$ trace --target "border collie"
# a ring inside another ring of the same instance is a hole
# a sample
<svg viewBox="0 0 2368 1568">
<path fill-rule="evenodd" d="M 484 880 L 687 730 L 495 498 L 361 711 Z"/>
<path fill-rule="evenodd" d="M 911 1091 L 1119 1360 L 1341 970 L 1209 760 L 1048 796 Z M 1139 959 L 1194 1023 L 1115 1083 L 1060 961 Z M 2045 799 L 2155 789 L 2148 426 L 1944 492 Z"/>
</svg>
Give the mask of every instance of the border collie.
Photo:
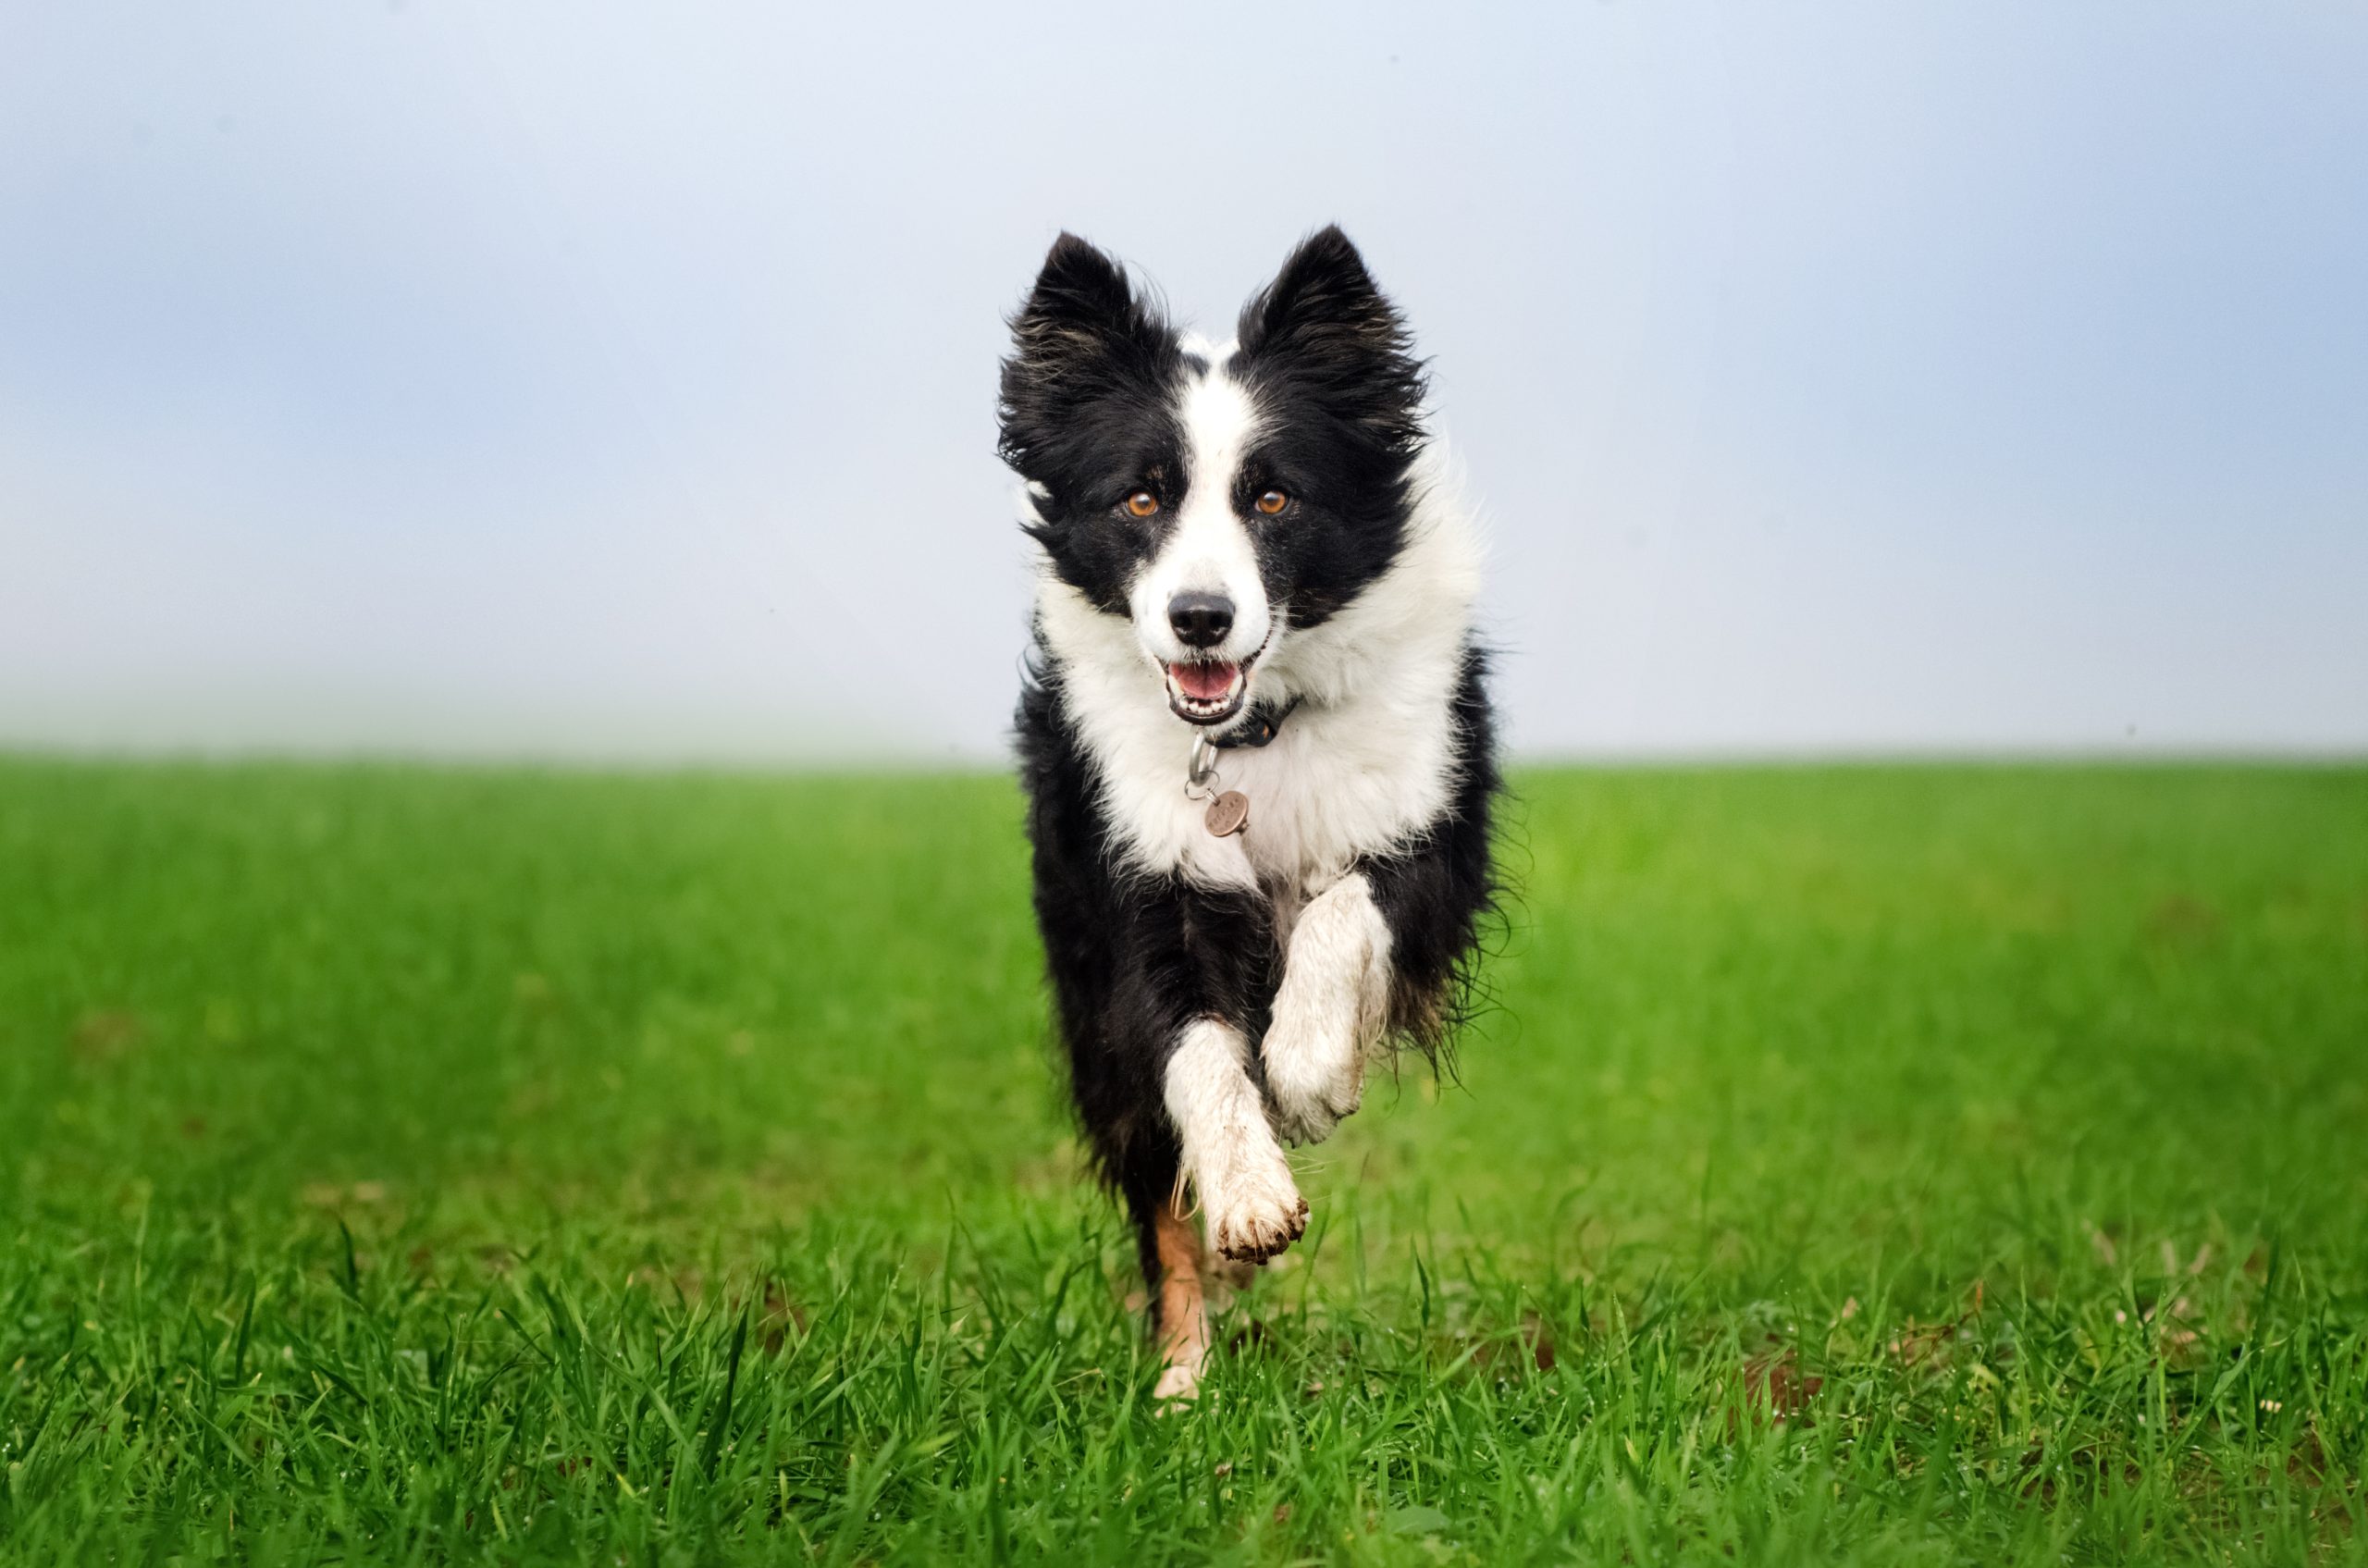
<svg viewBox="0 0 2368 1568">
<path fill-rule="evenodd" d="M 1337 227 L 1301 242 L 1221 345 L 1179 332 L 1108 254 L 1064 233 L 1017 316 L 1001 379 L 1001 454 L 1022 481 L 1023 525 L 1039 549 L 1032 650 L 1017 722 L 1040 924 L 1077 1106 L 1097 1167 L 1133 1218 L 1164 1362 L 1158 1398 L 1192 1397 L 1210 1345 L 1203 1285 L 1217 1275 L 1184 1200 L 1189 1179 L 1212 1248 L 1240 1275 L 1301 1239 L 1310 1217 L 1282 1146 L 1319 1142 L 1359 1105 L 1366 1064 L 1402 1042 L 1435 1054 L 1460 1015 L 1478 921 L 1492 901 L 1489 813 L 1499 778 L 1472 610 L 1479 575 L 1474 532 L 1425 430 L 1424 376 L 1401 319 Z"/>
</svg>

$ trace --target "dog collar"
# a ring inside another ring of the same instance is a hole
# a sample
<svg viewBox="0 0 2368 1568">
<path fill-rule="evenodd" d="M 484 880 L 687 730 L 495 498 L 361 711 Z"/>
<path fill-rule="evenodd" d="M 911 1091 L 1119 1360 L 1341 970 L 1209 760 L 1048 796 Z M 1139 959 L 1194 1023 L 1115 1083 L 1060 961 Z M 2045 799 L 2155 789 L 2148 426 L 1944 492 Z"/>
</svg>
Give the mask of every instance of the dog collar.
<svg viewBox="0 0 2368 1568">
<path fill-rule="evenodd" d="M 1262 747 L 1271 743 L 1276 736 L 1284 722 L 1301 704 L 1302 696 L 1296 696 L 1278 709 L 1269 708 L 1263 703 L 1253 708 L 1245 725 L 1212 741 L 1213 747 L 1220 750 L 1245 747 Z"/>
</svg>

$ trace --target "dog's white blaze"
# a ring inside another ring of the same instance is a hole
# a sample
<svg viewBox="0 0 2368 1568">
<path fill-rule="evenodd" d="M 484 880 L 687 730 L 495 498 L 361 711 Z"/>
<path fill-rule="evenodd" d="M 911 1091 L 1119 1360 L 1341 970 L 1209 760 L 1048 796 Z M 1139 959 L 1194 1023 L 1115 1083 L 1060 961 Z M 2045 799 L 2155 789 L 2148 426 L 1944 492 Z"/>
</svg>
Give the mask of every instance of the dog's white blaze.
<svg viewBox="0 0 2368 1568">
<path fill-rule="evenodd" d="M 1350 872 L 1311 901 L 1301 914 L 1289 937 L 1286 969 L 1261 1050 L 1281 1130 L 1295 1142 L 1318 1142 L 1360 1103 L 1365 1053 L 1381 1038 L 1386 1026 L 1389 994 L 1391 933 L 1363 873 Z"/>
<path fill-rule="evenodd" d="M 1146 660 L 1131 625 L 1097 609 L 1045 567 L 1040 573 L 1036 614 L 1058 666 L 1061 701 L 1093 759 L 1104 810 L 1131 870 L 1180 874 L 1207 884 L 1266 889 L 1284 921 L 1367 855 L 1388 852 L 1445 811 L 1455 780 L 1454 698 L 1478 587 L 1479 552 L 1473 521 L 1454 493 L 1444 452 L 1435 445 L 1422 462 L 1407 540 L 1398 560 L 1346 609 L 1313 629 L 1282 628 L 1252 675 L 1251 701 L 1306 699 L 1270 746 L 1218 753 L 1222 786 L 1242 790 L 1252 805 L 1248 832 L 1220 840 L 1204 828 L 1205 801 L 1186 797 L 1182 784 L 1195 730 L 1169 711 L 1160 672 Z"/>
<path fill-rule="evenodd" d="M 1145 652 L 1171 663 L 1197 655 L 1239 661 L 1257 652 L 1270 630 L 1268 605 L 1253 543 L 1231 503 L 1234 482 L 1259 426 L 1256 411 L 1248 391 L 1227 374 L 1224 351 L 1217 351 L 1205 373 L 1188 375 L 1179 392 L 1177 413 L 1186 438 L 1184 499 L 1173 531 L 1131 587 L 1128 607 Z M 1175 637 L 1166 608 L 1182 592 L 1212 592 L 1230 599 L 1236 608 L 1232 630 L 1217 648 L 1190 649 Z"/>
<path fill-rule="evenodd" d="M 1186 1026 L 1165 1071 L 1165 1105 L 1179 1137 L 1183 1167 L 1198 1191 L 1210 1241 L 1221 1250 L 1276 1250 L 1297 1233 L 1290 1228 L 1303 1209 L 1287 1159 L 1271 1130 L 1260 1092 L 1248 1074 L 1248 1044 L 1241 1033 L 1225 1022 L 1202 1019 Z"/>
</svg>

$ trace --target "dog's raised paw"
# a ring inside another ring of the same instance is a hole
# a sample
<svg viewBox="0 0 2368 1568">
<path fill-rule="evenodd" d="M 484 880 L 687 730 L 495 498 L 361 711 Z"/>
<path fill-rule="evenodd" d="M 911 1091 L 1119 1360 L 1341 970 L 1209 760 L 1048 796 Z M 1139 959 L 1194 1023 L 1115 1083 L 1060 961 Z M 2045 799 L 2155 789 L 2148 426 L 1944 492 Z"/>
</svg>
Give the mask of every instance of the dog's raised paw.
<svg viewBox="0 0 2368 1568">
<path fill-rule="evenodd" d="M 1337 1130 L 1340 1122 L 1358 1109 L 1363 1096 L 1361 1076 L 1343 1089 L 1337 1084 L 1313 1087 L 1269 1083 L 1272 1121 L 1276 1135 L 1292 1147 L 1303 1147 L 1322 1142 Z"/>
<path fill-rule="evenodd" d="M 1263 1043 L 1267 1094 L 1276 1133 L 1295 1147 L 1320 1142 L 1360 1106 L 1363 1085 L 1363 1058 L 1354 1039 L 1342 1033 L 1299 1027 L 1287 1019 L 1278 1019 Z"/>
</svg>

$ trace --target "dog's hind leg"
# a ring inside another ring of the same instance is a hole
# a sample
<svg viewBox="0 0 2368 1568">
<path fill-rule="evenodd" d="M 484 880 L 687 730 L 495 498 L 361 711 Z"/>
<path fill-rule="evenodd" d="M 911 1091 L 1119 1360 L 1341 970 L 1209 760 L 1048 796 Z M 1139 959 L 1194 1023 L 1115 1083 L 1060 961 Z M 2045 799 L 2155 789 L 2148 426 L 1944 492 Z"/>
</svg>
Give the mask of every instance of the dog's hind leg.
<svg viewBox="0 0 2368 1568">
<path fill-rule="evenodd" d="M 1154 1244 L 1160 1277 L 1156 1283 L 1156 1313 L 1164 1368 L 1153 1393 L 1159 1401 L 1195 1399 L 1210 1346 L 1209 1308 L 1202 1285 L 1207 1263 L 1197 1224 L 1183 1209 L 1179 1197 L 1162 1204 L 1153 1219 Z"/>
<path fill-rule="evenodd" d="M 1152 1326 L 1164 1365 L 1153 1394 L 1158 1401 L 1195 1398 L 1210 1346 L 1209 1303 L 1204 1290 L 1209 1264 L 1197 1222 L 1185 1204 L 1178 1147 L 1164 1137 L 1138 1144 L 1121 1174 L 1120 1184 L 1136 1233 L 1140 1263 L 1148 1290 Z"/>
<path fill-rule="evenodd" d="M 1202 1019 L 1185 1026 L 1165 1068 L 1164 1100 L 1181 1143 L 1184 1169 L 1190 1174 L 1205 1214 L 1209 1241 L 1225 1257 L 1259 1263 L 1278 1253 L 1303 1234 L 1309 1214 L 1269 1123 L 1262 1094 L 1249 1075 L 1249 1044 L 1239 1029 L 1215 1019 Z"/>
</svg>

